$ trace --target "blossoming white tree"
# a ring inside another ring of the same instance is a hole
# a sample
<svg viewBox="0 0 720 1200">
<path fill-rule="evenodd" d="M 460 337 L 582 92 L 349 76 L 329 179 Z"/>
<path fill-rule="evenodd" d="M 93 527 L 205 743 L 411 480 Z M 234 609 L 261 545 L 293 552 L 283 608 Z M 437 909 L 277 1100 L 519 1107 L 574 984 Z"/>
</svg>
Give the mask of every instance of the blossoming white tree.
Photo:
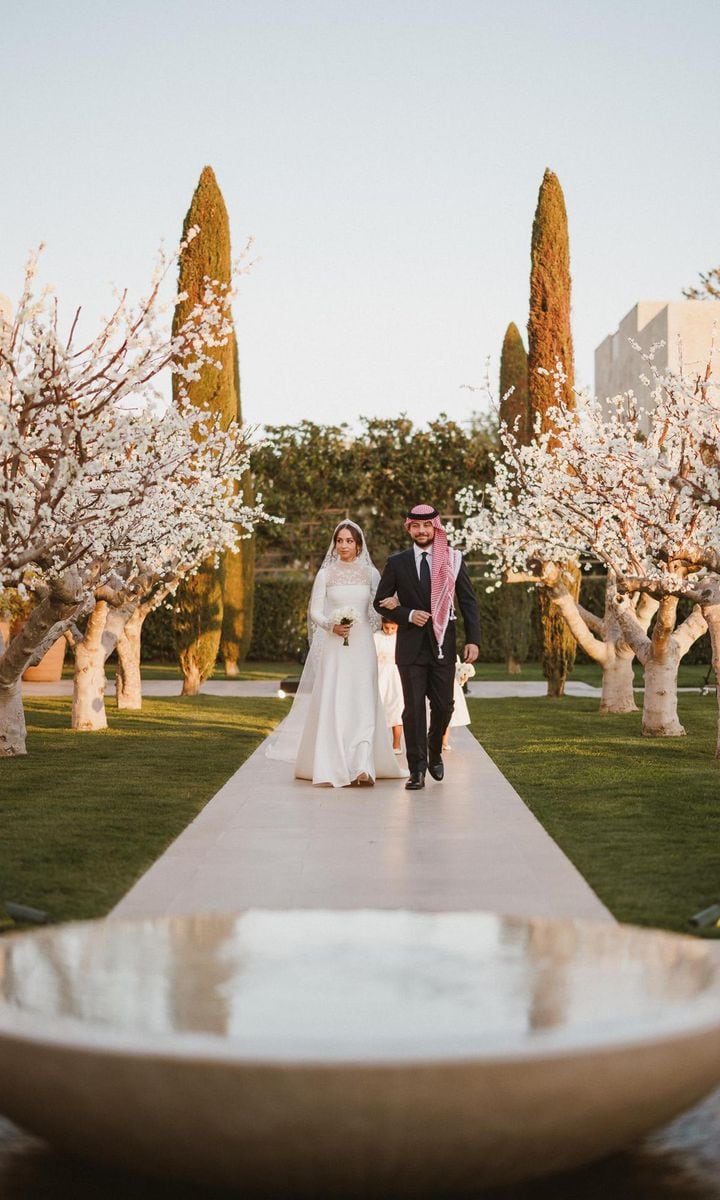
<svg viewBox="0 0 720 1200">
<path fill-rule="evenodd" d="M 718 550 L 717 524 L 720 513 L 720 389 L 713 378 L 714 347 L 703 376 L 695 379 L 690 387 L 685 380 L 665 379 L 664 384 L 671 400 L 664 412 L 665 419 L 685 448 L 682 458 L 661 468 L 662 477 L 682 494 L 685 501 L 696 507 L 703 519 L 689 524 L 687 537 L 681 549 L 680 564 L 685 576 L 692 576 L 692 583 L 684 585 L 684 594 L 698 604 L 709 630 L 718 706 L 718 720 L 715 757 L 720 759 L 720 554 Z M 628 580 L 628 588 L 643 586 L 643 580 Z"/>
<path fill-rule="evenodd" d="M 174 337 L 167 334 L 168 314 L 161 301 L 161 286 L 175 259 L 161 263 L 148 296 L 134 309 L 123 295 L 94 340 L 76 349 L 77 313 L 67 338 L 60 335 L 57 304 L 51 293 L 34 294 L 37 259 L 28 264 L 23 292 L 12 321 L 0 320 L 0 588 L 31 586 L 39 601 L 19 634 L 0 650 L 0 756 L 25 753 L 25 733 L 20 692 L 21 674 L 59 637 L 93 611 L 98 601 L 128 616 L 156 587 L 195 565 L 198 556 L 236 543 L 238 522 L 247 527 L 262 514 L 247 509 L 234 498 L 234 484 L 247 468 L 247 447 L 237 426 L 223 432 L 209 416 L 181 403 L 163 414 L 158 407 L 157 376 L 167 368 L 190 381 L 229 333 L 230 292 L 208 280 L 205 295 Z M 92 695 L 99 653 L 91 666 L 79 658 L 89 681 L 75 690 L 97 708 L 99 697 Z M 91 622 L 88 641 L 97 636 L 97 622 Z"/>
<path fill-rule="evenodd" d="M 617 581 L 613 571 L 607 571 L 604 610 L 602 617 L 588 610 L 576 600 L 565 585 L 562 568 L 555 562 L 542 563 L 540 575 L 523 577 L 529 580 L 536 578 L 539 585 L 545 587 L 550 597 L 563 616 L 568 627 L 579 645 L 602 669 L 602 681 L 600 713 L 622 713 L 636 711 L 633 663 L 636 652 L 623 630 L 616 607 Z M 637 592 L 632 597 L 630 603 L 641 630 L 646 631 L 652 617 L 658 608 L 658 601 L 646 593 Z"/>
<path fill-rule="evenodd" d="M 645 668 L 644 732 L 653 735 L 678 735 L 684 732 L 677 717 L 676 688 L 678 661 L 707 626 L 698 607 L 679 628 L 674 628 L 679 594 L 692 590 L 688 578 L 703 570 L 720 547 L 719 515 L 701 500 L 702 489 L 677 485 L 693 464 L 702 463 L 702 440 L 706 435 L 695 383 L 655 373 L 654 418 L 649 437 L 642 435 L 639 407 L 632 396 L 617 397 L 606 420 L 599 402 L 582 394 L 572 412 L 559 401 L 553 413 L 554 431 L 528 446 L 517 446 L 510 430 L 503 430 L 504 452 L 493 487 L 486 490 L 484 508 L 471 493 L 461 497 L 468 519 L 464 532 L 465 544 L 482 547 L 500 576 L 545 578 L 578 633 L 603 666 L 606 709 L 615 706 L 613 676 L 627 696 L 630 649 L 639 655 Z M 601 631 L 578 606 L 561 599 L 561 581 L 551 565 L 563 561 L 572 553 L 599 560 L 609 569 L 610 589 L 602 633 L 604 652 L 589 639 Z M 652 595 L 660 606 L 651 637 L 647 635 L 647 601 L 640 601 L 640 594 Z"/>
<path fill-rule="evenodd" d="M 73 706 L 73 728 L 86 730 L 104 728 L 107 723 L 103 699 L 105 688 L 105 662 L 122 637 L 129 621 L 139 650 L 140 620 L 207 557 L 238 545 L 238 525 L 248 530 L 263 516 L 261 507 L 247 508 L 234 484 L 248 469 L 248 455 L 241 430 L 235 425 L 225 432 L 219 428 L 219 418 L 188 409 L 183 415 L 171 407 L 161 418 L 148 413 L 132 414 L 132 462 L 136 469 L 144 455 L 151 485 L 145 487 L 144 504 L 133 514 L 133 537 L 138 553 L 133 561 L 120 562 L 95 592 L 95 604 L 85 622 L 82 636 L 76 628 L 67 632 L 75 654 Z M 123 694 L 124 706 L 140 707 L 138 657 L 130 665 L 126 646 L 124 658 L 127 682 Z"/>
</svg>

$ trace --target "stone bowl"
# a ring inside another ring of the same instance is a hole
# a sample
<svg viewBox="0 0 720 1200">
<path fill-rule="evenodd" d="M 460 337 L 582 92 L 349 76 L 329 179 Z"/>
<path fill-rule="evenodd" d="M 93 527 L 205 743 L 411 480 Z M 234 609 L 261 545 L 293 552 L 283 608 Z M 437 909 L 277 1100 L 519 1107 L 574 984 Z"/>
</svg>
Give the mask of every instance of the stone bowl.
<svg viewBox="0 0 720 1200">
<path fill-rule="evenodd" d="M 476 1195 L 479 1188 L 566 1169 L 618 1149 L 692 1105 L 720 1081 L 720 961 L 713 943 L 606 923 L 502 917 L 483 913 L 252 911 L 239 914 L 70 924 L 0 940 L 0 1113 L 63 1149 L 126 1169 L 240 1189 L 245 1197 L 424 1197 Z"/>
</svg>

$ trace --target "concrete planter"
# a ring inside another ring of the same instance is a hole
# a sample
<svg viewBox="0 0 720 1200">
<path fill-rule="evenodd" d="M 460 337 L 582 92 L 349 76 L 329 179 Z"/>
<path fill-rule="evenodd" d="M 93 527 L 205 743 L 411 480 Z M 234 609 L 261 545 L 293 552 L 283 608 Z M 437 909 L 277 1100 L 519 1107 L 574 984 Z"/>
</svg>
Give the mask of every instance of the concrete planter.
<svg viewBox="0 0 720 1200">
<path fill-rule="evenodd" d="M 35 667 L 28 668 L 22 677 L 24 681 L 33 682 L 58 682 L 61 678 L 67 644 L 65 637 L 61 636 L 50 648 L 46 654 Z M 22 628 L 23 620 L 14 620 L 0 619 L 0 631 L 6 649 L 11 638 Z"/>
<path fill-rule="evenodd" d="M 27 669 L 23 675 L 23 680 L 27 682 L 57 682 L 61 679 L 64 660 L 67 643 L 65 637 L 61 635 L 36 666 Z"/>
</svg>

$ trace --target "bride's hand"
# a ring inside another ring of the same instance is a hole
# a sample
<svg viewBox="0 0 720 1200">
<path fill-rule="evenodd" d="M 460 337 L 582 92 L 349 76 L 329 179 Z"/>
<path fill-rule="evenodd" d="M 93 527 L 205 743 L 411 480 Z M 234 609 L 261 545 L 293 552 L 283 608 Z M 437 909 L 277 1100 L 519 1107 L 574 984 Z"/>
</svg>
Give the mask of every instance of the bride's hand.
<svg viewBox="0 0 720 1200">
<path fill-rule="evenodd" d="M 395 596 L 391 596 L 378 603 L 380 607 L 385 608 L 392 610 L 399 607 L 399 599 Z"/>
<path fill-rule="evenodd" d="M 336 623 L 333 627 L 332 632 L 338 636 L 344 639 L 348 634 L 352 628 L 352 623 L 342 625 Z"/>
</svg>

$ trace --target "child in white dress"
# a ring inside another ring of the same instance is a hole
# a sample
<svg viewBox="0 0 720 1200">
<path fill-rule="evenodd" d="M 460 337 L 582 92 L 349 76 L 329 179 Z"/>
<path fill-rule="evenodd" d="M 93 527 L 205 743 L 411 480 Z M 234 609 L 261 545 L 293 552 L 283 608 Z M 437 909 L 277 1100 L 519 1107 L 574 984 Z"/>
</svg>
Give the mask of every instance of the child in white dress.
<svg viewBox="0 0 720 1200">
<path fill-rule="evenodd" d="M 455 726 L 467 726 L 471 724 L 471 720 L 462 685 L 475 674 L 474 668 L 469 664 L 461 664 L 459 658 L 457 659 L 456 674 L 454 684 L 454 706 L 450 723 L 443 736 L 443 752 L 452 748 L 449 741 L 450 729 Z"/>
<path fill-rule="evenodd" d="M 392 729 L 393 747 L 396 754 L 401 754 L 402 716 L 404 701 L 400 677 L 395 661 L 397 624 L 390 620 L 382 619 L 382 629 L 374 634 L 374 638 L 378 661 L 378 685 L 386 716 L 387 725 Z"/>
</svg>

